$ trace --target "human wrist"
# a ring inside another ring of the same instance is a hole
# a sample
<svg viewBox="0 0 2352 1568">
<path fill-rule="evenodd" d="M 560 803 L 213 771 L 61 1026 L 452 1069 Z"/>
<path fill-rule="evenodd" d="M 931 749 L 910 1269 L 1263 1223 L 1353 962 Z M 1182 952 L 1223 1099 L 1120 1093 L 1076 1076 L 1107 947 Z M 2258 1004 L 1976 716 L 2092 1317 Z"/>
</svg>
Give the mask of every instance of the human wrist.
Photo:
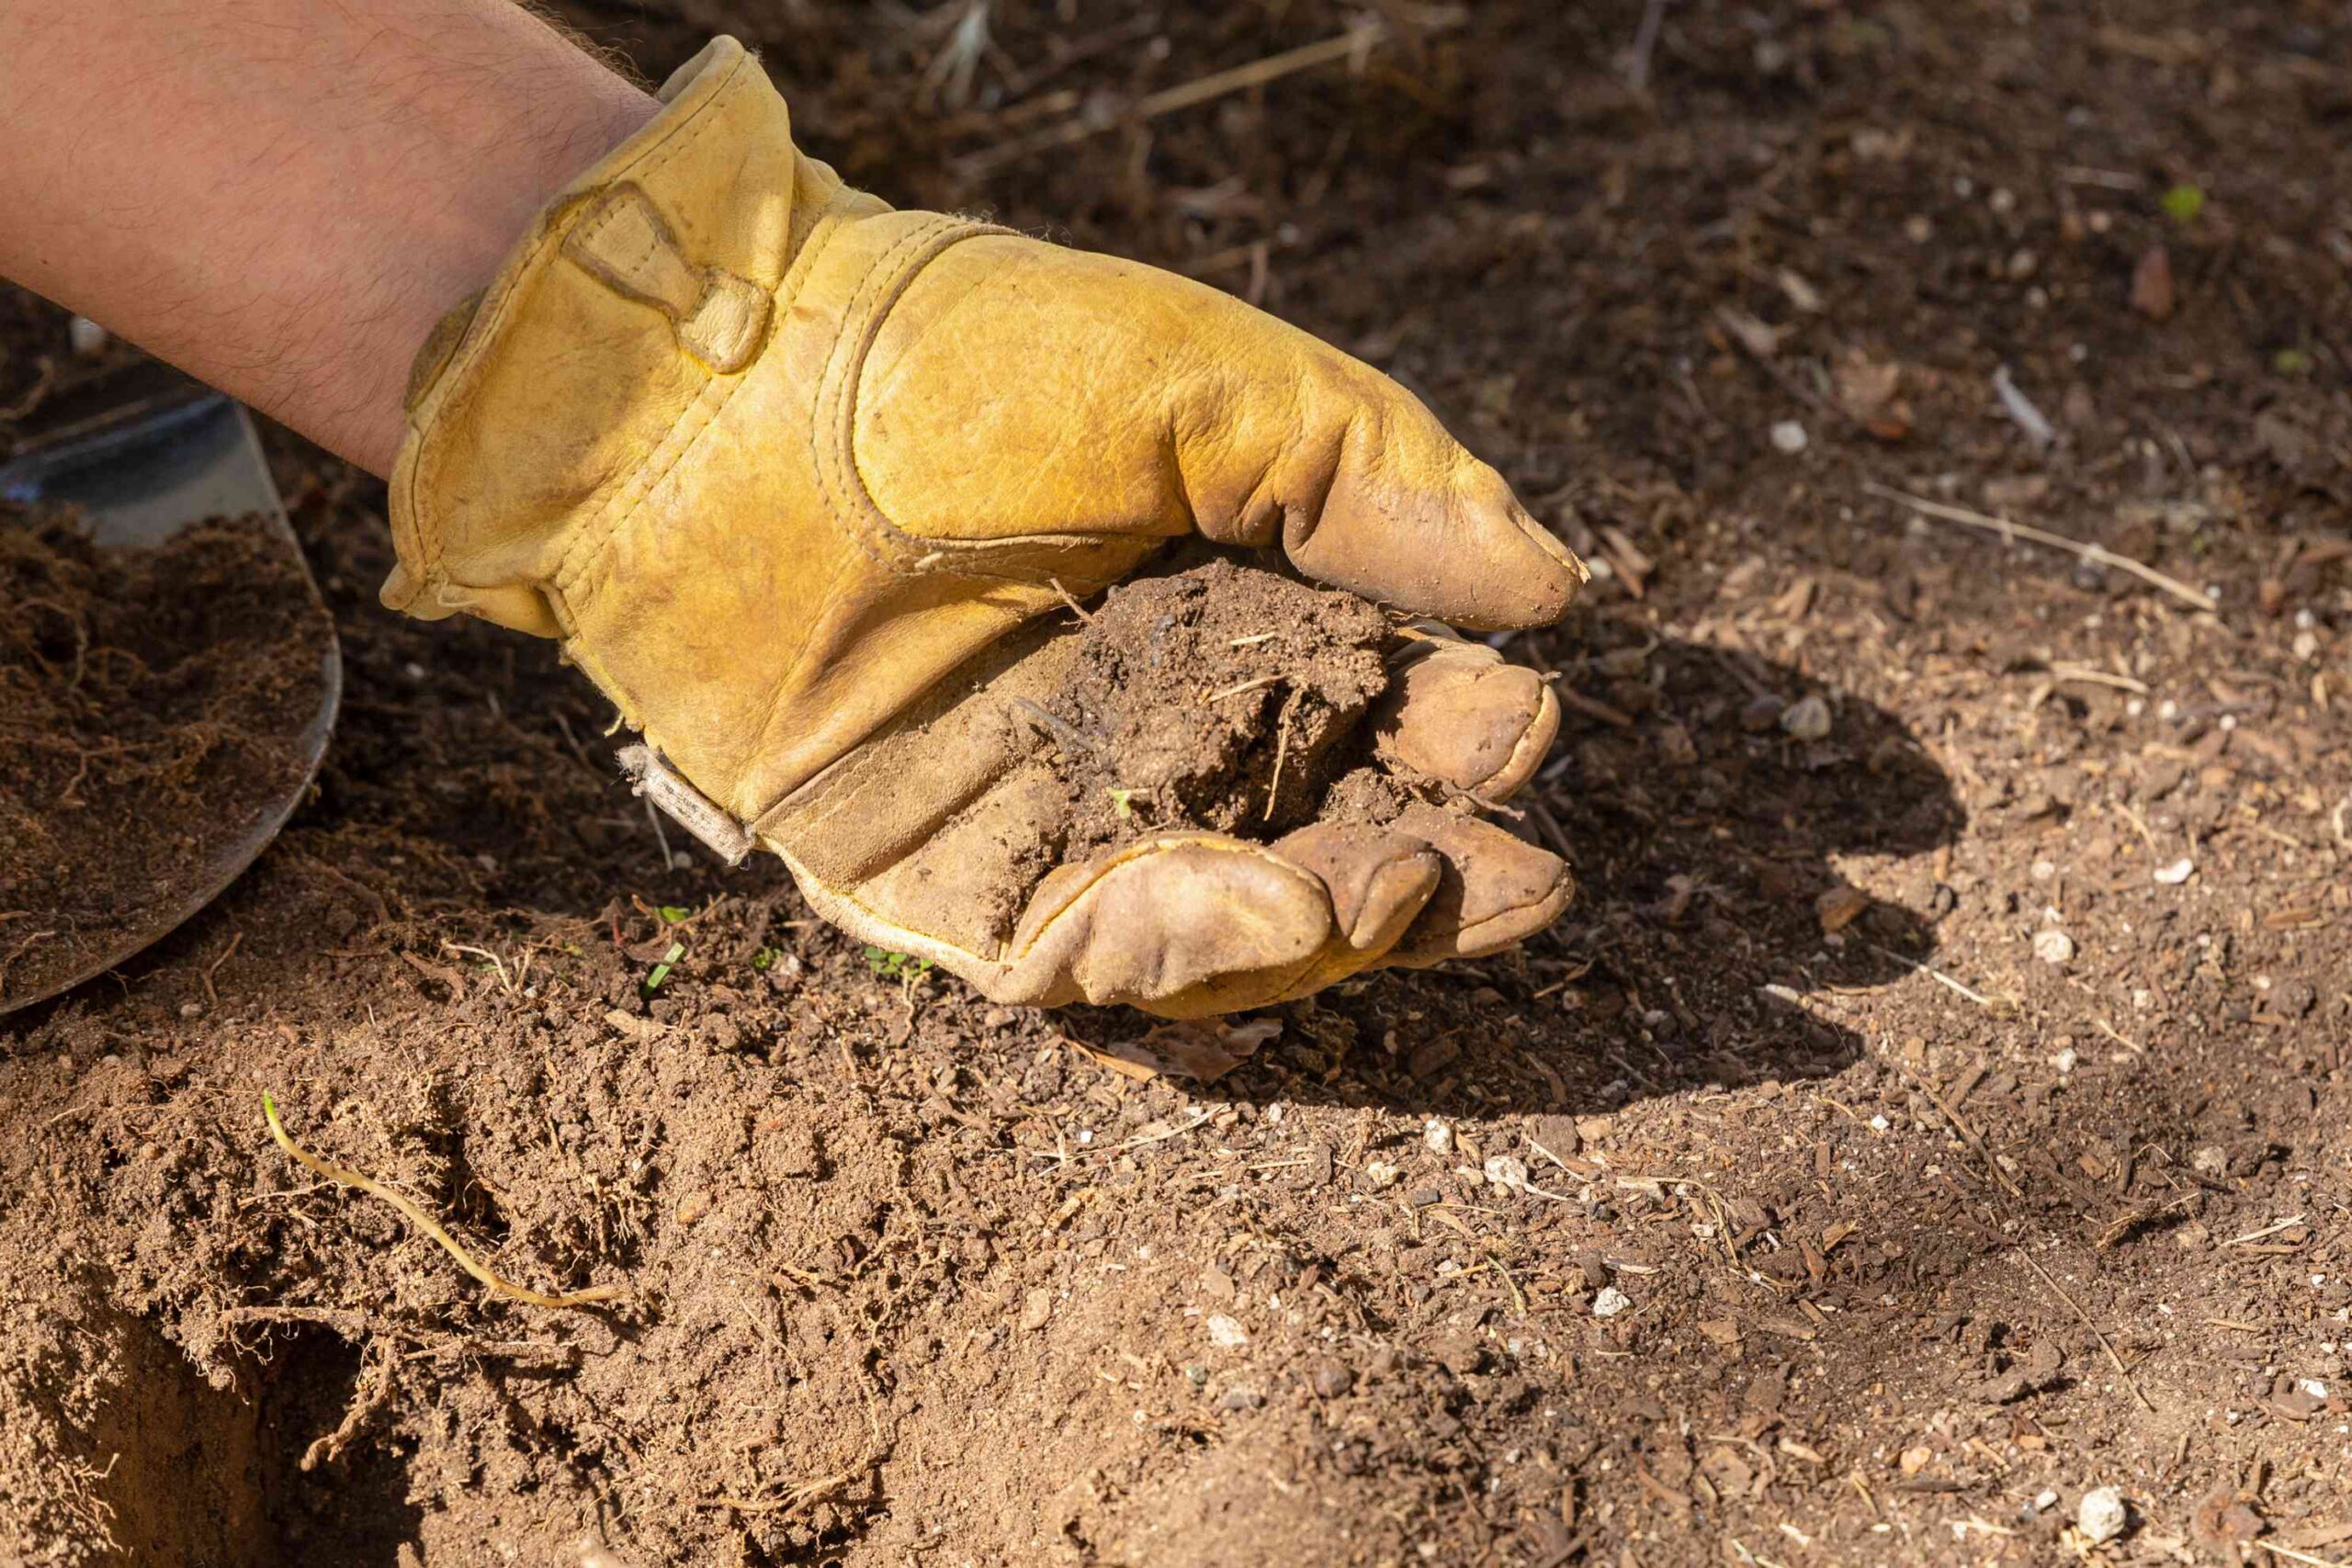
<svg viewBox="0 0 2352 1568">
<path fill-rule="evenodd" d="M 481 293 L 548 204 L 571 179 L 649 122 L 659 108 L 651 95 L 612 72 L 547 28 L 548 38 L 520 42 L 511 70 L 433 108 L 432 153 L 449 176 L 446 186 L 422 180 L 401 191 L 416 240 L 400 259 L 401 275 L 381 278 L 381 312 L 375 330 L 339 356 L 321 359 L 318 373 L 332 381 L 322 406 L 354 410 L 347 438 L 325 443 L 372 473 L 388 476 L 403 434 L 402 412 L 413 367 L 435 329 L 462 302 Z"/>
<path fill-rule="evenodd" d="M 383 473 L 397 451 L 407 367 L 432 324 L 457 300 L 483 286 L 549 196 L 652 116 L 653 99 L 510 0 L 98 0 L 64 27 L 0 6 L 0 272 L 225 390 L 359 465 Z"/>
</svg>

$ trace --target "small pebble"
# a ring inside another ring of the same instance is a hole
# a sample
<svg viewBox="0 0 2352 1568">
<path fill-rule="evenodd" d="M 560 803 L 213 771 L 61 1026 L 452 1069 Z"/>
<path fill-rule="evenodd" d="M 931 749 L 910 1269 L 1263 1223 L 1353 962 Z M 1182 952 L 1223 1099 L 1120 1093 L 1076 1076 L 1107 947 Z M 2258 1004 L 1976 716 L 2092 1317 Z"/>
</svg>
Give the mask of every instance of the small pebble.
<svg viewBox="0 0 2352 1568">
<path fill-rule="evenodd" d="M 1352 1391 L 1355 1382 L 1355 1374 L 1351 1369 L 1336 1362 L 1326 1361 L 1318 1364 L 1311 1373 L 1311 1386 L 1319 1397 L 1329 1399 L 1341 1397 Z"/>
<path fill-rule="evenodd" d="M 1441 1155 L 1450 1153 L 1453 1146 L 1454 1137 L 1453 1130 L 1446 1123 L 1434 1118 L 1426 1122 L 1423 1134 L 1426 1146 L 1432 1152 Z"/>
<path fill-rule="evenodd" d="M 1046 1286 L 1031 1289 L 1025 1295 L 1023 1307 L 1019 1322 L 1023 1329 L 1032 1331 L 1043 1328 L 1050 1319 L 1053 1308 L 1053 1293 Z"/>
<path fill-rule="evenodd" d="M 1592 1310 L 1595 1316 L 1604 1318 L 1616 1315 L 1631 1308 L 1634 1304 L 1629 1297 L 1620 1289 L 1612 1285 L 1604 1288 L 1596 1293 L 1592 1303 Z"/>
<path fill-rule="evenodd" d="M 1832 725 L 1831 714 L 1826 700 L 1816 694 L 1804 697 L 1781 715 L 1779 720 L 1781 728 L 1794 739 L 1809 742 L 1821 740 L 1829 735 Z"/>
<path fill-rule="evenodd" d="M 2127 1506 L 2119 1489 L 2110 1485 L 2097 1488 L 2085 1494 L 2078 1506 L 2076 1519 L 2077 1528 L 2091 1544 L 2102 1544 L 2121 1536 L 2128 1519 Z"/>
<path fill-rule="evenodd" d="M 1528 1179 L 1528 1168 L 1522 1161 L 1508 1156 L 1494 1156 L 1484 1161 L 1484 1174 L 1490 1183 L 1510 1190 L 1518 1190 L 1525 1186 Z"/>
<path fill-rule="evenodd" d="M 2037 931 L 2032 942 L 2032 951 L 2037 959 L 2053 965 L 2062 965 L 2072 960 L 2075 953 L 2075 945 L 2067 932 L 2052 928 Z"/>
<path fill-rule="evenodd" d="M 1809 444 L 1809 438 L 1803 423 L 1793 420 L 1776 422 L 1770 428 L 1770 441 L 1777 450 L 1787 455 L 1795 455 L 1804 452 Z"/>
<path fill-rule="evenodd" d="M 109 334 L 105 327 L 85 317 L 77 315 L 72 318 L 68 329 L 70 344 L 74 354 L 86 358 L 95 358 L 104 352 L 109 341 Z"/>
<path fill-rule="evenodd" d="M 1205 1320 L 1204 1326 L 1211 1342 L 1223 1348 L 1238 1348 L 1248 1343 L 1248 1333 L 1237 1320 L 1227 1314 L 1213 1314 Z"/>
<path fill-rule="evenodd" d="M 2163 885 L 2173 886 L 2186 883 L 2194 873 L 2195 868 L 2193 861 L 2186 856 L 2169 864 L 2156 869 L 2154 873 L 2154 882 Z"/>
</svg>

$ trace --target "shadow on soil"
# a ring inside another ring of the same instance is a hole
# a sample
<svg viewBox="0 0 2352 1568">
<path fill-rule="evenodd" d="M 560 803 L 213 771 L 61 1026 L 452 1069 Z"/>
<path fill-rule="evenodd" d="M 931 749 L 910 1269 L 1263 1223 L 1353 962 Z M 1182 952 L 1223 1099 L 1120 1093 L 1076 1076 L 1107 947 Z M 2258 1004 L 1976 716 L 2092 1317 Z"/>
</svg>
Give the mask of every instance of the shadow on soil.
<svg viewBox="0 0 2352 1568">
<path fill-rule="evenodd" d="M 1886 710 L 1751 654 L 1667 640 L 1613 681 L 1596 669 L 1576 689 L 1605 708 L 1572 712 L 1540 796 L 1573 852 L 1579 894 L 1563 921 L 1517 953 L 1419 974 L 1381 973 L 1285 1010 L 1284 1033 L 1257 1059 L 1201 1091 L 1206 1099 L 1379 1105 L 1449 1114 L 1608 1111 L 1634 1098 L 1693 1088 L 1830 1076 L 1858 1059 L 1862 1042 L 1804 1007 L 1805 994 L 1892 983 L 1934 951 L 1934 925 L 1951 901 L 1928 857 L 1955 840 L 1966 818 L 1949 778 L 1919 739 Z M 1070 1032 L 1096 1043 L 1135 1038 L 1151 1024 L 1137 1014 L 1070 1010 Z"/>
</svg>

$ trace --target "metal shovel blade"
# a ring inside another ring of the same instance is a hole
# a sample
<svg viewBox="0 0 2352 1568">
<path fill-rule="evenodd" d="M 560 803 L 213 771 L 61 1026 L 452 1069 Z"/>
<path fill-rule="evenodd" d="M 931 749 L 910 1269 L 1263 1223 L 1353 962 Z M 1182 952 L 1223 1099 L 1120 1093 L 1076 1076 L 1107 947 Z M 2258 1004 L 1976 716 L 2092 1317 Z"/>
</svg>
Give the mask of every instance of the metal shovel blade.
<svg viewBox="0 0 2352 1568">
<path fill-rule="evenodd" d="M 140 550 L 165 547 L 188 526 L 213 519 L 258 518 L 266 552 L 286 558 L 219 592 L 301 596 L 303 603 L 259 606 L 272 617 L 255 624 L 300 626 L 302 660 L 288 700 L 269 705 L 271 734 L 251 738 L 247 765 L 231 775 L 217 748 L 199 760 L 177 798 L 198 802 L 169 853 L 151 857 L 139 893 L 96 910 L 28 908 L 5 882 L 9 863 L 0 860 L 0 1014 L 40 1002 L 114 966 L 167 934 L 224 890 L 277 834 L 316 774 L 340 703 L 341 662 L 334 628 L 290 526 L 249 415 L 243 406 L 153 362 L 142 362 L 59 408 L 0 470 L 0 499 L 25 506 L 77 506 L 96 545 L 107 549 Z M 76 822 L 74 843 L 107 844 L 109 823 Z M 33 816 L 66 808 L 54 802 L 16 802 Z M 309 653 L 316 648 L 316 680 L 309 679 Z"/>
</svg>

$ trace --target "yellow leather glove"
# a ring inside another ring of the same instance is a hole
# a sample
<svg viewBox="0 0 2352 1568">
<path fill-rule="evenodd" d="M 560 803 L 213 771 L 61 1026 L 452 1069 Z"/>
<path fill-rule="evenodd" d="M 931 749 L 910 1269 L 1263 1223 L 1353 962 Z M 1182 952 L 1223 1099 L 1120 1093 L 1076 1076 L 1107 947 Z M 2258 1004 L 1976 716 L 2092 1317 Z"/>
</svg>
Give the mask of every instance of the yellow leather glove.
<svg viewBox="0 0 2352 1568">
<path fill-rule="evenodd" d="M 662 113 L 551 203 L 483 296 L 451 313 L 419 355 L 390 506 L 399 559 L 385 603 L 428 619 L 464 611 L 562 642 L 644 739 L 646 790 L 732 860 L 756 843 L 783 856 L 816 911 L 868 942 L 929 958 L 1005 1002 L 1128 1002 L 1170 1017 L 1200 1016 L 1300 994 L 1362 968 L 1492 952 L 1551 921 L 1570 896 L 1563 863 L 1470 815 L 1421 807 L 1385 828 L 1319 822 L 1267 846 L 1207 833 L 1172 833 L 1029 875 L 1026 901 L 1000 897 L 1012 842 L 1051 842 L 1037 727 L 1017 719 L 1014 699 L 1049 699 L 1076 646 L 1060 608 L 1113 584 L 1178 536 L 1282 552 L 1299 572 L 1416 614 L 1480 629 L 1548 623 L 1563 612 L 1585 570 L 1409 394 L 1374 370 L 1220 292 L 1159 271 L 939 214 L 895 211 L 795 150 L 786 107 L 739 43 L 718 39 L 663 87 Z M 1376 716 L 1382 752 L 1491 803 L 1532 775 L 1558 723 L 1549 688 L 1476 642 L 1427 638 Z"/>
</svg>

